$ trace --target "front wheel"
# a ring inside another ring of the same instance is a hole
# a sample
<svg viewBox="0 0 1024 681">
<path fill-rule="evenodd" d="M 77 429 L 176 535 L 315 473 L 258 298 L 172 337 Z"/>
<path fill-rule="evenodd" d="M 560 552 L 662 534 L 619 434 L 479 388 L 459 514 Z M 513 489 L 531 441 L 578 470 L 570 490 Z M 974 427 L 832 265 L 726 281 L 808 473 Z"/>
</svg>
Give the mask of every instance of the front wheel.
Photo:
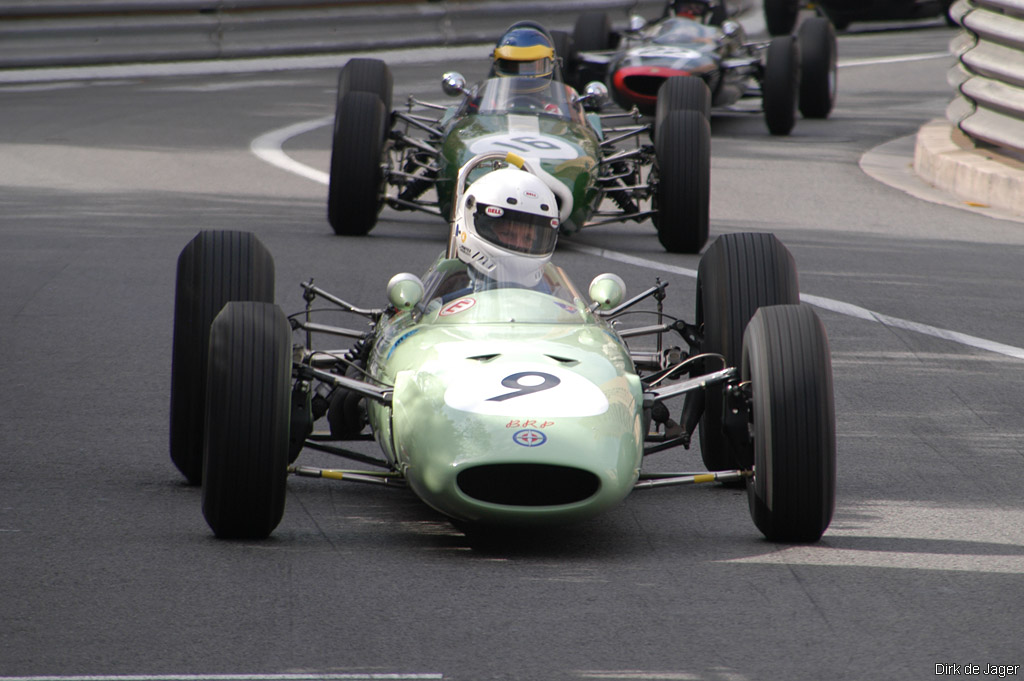
<svg viewBox="0 0 1024 681">
<path fill-rule="evenodd" d="M 795 124 L 799 92 L 799 57 L 797 41 L 791 35 L 774 38 L 769 44 L 766 57 L 762 87 L 762 95 L 765 120 L 770 133 L 777 136 L 789 135 Z"/>
<path fill-rule="evenodd" d="M 804 117 L 824 119 L 828 117 L 833 108 L 837 90 L 837 49 L 835 31 L 830 21 L 822 17 L 812 17 L 802 23 L 798 32 L 800 74 L 799 97 L 799 110 Z"/>
<path fill-rule="evenodd" d="M 757 527 L 769 540 L 787 542 L 816 542 L 831 523 L 835 501 L 836 443 L 833 385 L 829 346 L 823 325 L 810 307 L 802 304 L 760 308 L 752 319 L 745 334 L 741 369 L 742 381 L 749 382 L 752 405 L 752 433 L 755 456 L 753 477 L 746 482 L 751 515 Z"/>
<path fill-rule="evenodd" d="M 289 323 L 279 307 L 270 303 L 234 302 L 227 304 L 211 325 L 210 335 L 202 503 L 204 517 L 217 537 L 263 539 L 275 529 L 283 516 L 289 448 L 291 355 L 291 335 Z"/>
<path fill-rule="evenodd" d="M 710 127 L 707 119 L 700 111 L 675 111 L 666 115 L 657 130 L 655 143 L 657 184 L 653 205 L 657 212 L 654 221 L 660 242 L 669 253 L 698 253 L 707 241 L 709 232 L 710 174 Z"/>
</svg>

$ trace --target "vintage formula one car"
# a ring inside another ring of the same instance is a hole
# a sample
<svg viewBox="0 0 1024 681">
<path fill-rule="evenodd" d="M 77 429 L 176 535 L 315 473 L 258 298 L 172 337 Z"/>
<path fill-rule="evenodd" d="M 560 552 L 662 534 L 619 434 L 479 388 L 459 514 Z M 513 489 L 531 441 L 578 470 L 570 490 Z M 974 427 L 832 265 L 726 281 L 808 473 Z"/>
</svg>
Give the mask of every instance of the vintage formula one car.
<svg viewBox="0 0 1024 681">
<path fill-rule="evenodd" d="M 663 107 L 681 108 L 676 90 L 681 76 L 703 79 L 709 89 L 710 98 L 691 102 L 708 115 L 711 108 L 730 108 L 745 98 L 760 98 L 768 130 L 775 135 L 788 135 L 795 125 L 797 109 L 806 118 L 826 118 L 832 111 L 836 95 L 837 48 L 834 29 L 827 19 L 816 17 L 802 23 L 797 36 L 780 36 L 768 41 L 749 41 L 740 23 L 727 18 L 719 25 L 707 24 L 697 18 L 671 15 L 649 25 L 641 17 L 633 17 L 629 31 L 614 32 L 606 13 L 586 13 L 577 20 L 573 35 L 573 48 L 565 76 L 571 82 L 595 80 L 606 82 L 616 103 L 626 110 L 635 106 L 642 114 L 655 115 Z"/>
<path fill-rule="evenodd" d="M 389 282 L 385 308 L 362 309 L 318 288 L 311 280 L 302 284 L 305 308 L 287 317 L 274 302 L 274 267 L 271 255 L 251 232 L 200 232 L 179 256 L 175 303 L 170 427 L 172 460 L 189 481 L 202 484 L 203 514 L 217 537 L 266 537 L 282 519 L 288 474 L 407 487 L 428 505 L 467 526 L 516 526 L 579 521 L 610 510 L 636 489 L 716 481 L 746 484 L 754 524 L 772 541 L 816 541 L 830 524 L 835 498 L 835 421 L 829 348 L 824 328 L 811 308 L 798 302 L 797 274 L 790 252 L 771 234 L 730 234 L 717 238 L 700 261 L 695 324 L 663 312 L 667 283 L 660 281 L 627 301 L 621 278 L 611 274 L 595 277 L 586 300 L 564 272 L 550 261 L 558 219 L 538 162 L 500 153 L 483 153 L 459 172 L 452 199 L 456 206 L 448 247 L 421 277 L 400 273 Z M 708 472 L 653 473 L 643 470 L 644 455 L 688 444 L 699 422 L 702 455 Z M 506 256 L 473 241 L 513 225 L 532 229 L 533 239 L 509 241 L 505 269 L 490 263 Z M 334 453 L 363 464 L 363 470 L 324 469 L 295 463 L 304 447 Z M 369 319 L 370 328 L 350 329 L 312 321 L 324 305 Z M 371 456 L 345 448 L 344 442 L 374 438 L 384 456 Z M 316 347 L 311 338 L 349 338 L 349 348 Z M 685 395 L 678 422 L 670 416 L 669 400 Z M 523 217 L 532 203 L 537 221 Z"/>
<path fill-rule="evenodd" d="M 670 252 L 697 253 L 708 240 L 710 187 L 710 130 L 706 119 L 691 111 L 664 111 L 651 145 L 651 126 L 617 113 L 603 117 L 585 112 L 584 104 L 595 104 L 608 93 L 599 83 L 580 94 L 557 78 L 492 77 L 471 88 L 458 73 L 444 74 L 443 90 L 459 100 L 449 107 L 409 98 L 405 110 L 391 108 L 393 81 L 388 65 L 377 59 L 352 59 L 344 66 L 339 77 L 328 191 L 328 220 L 338 235 L 365 235 L 373 228 L 384 204 L 396 210 L 418 210 L 450 220 L 457 172 L 475 155 L 492 150 L 509 151 L 541 161 L 545 179 L 558 198 L 563 236 L 593 225 L 622 221 L 653 221 L 661 244 Z M 616 117 L 625 125 L 610 125 Z"/>
</svg>

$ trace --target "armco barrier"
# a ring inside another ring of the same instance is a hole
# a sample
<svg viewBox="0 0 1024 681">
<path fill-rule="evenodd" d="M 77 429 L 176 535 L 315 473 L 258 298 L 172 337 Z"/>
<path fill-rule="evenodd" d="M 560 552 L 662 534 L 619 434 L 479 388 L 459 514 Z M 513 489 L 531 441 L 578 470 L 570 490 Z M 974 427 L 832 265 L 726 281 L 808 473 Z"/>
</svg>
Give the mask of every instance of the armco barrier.
<svg viewBox="0 0 1024 681">
<path fill-rule="evenodd" d="M 630 11 L 654 17 L 665 7 L 665 0 L 444 0 L 440 1 L 296 0 L 0 0 L 0 68 L 7 68 L 256 57 L 329 53 L 389 48 L 466 44 L 496 40 L 505 26 L 518 19 L 535 19 L 551 28 L 570 29 L 581 11 L 607 11 L 617 24 L 623 24 Z"/>
<path fill-rule="evenodd" d="M 949 84 L 957 90 L 957 95 L 947 108 L 947 118 L 973 140 L 1024 154 L 1024 0 L 958 0 L 950 13 L 964 29 L 951 41 L 951 49 L 960 61 L 948 73 Z"/>
</svg>

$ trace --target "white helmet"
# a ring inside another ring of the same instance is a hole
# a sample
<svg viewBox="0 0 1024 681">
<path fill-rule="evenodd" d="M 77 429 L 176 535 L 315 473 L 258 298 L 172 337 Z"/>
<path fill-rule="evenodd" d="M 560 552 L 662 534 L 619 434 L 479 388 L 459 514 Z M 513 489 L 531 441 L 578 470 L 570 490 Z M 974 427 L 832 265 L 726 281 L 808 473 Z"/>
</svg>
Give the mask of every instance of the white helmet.
<svg viewBox="0 0 1024 681">
<path fill-rule="evenodd" d="M 491 279 L 531 288 L 540 282 L 544 265 L 549 261 L 556 244 L 559 222 L 558 206 L 553 192 L 542 180 L 529 172 L 511 166 L 489 172 L 468 186 L 456 216 L 455 244 L 457 257 Z"/>
</svg>

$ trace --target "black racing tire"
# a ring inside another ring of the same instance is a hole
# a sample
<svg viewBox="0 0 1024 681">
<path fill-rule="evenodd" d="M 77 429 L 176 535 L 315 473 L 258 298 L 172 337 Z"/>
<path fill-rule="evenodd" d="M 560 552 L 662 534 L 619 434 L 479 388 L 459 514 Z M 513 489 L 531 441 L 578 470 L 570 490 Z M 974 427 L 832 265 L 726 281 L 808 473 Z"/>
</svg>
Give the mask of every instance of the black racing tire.
<svg viewBox="0 0 1024 681">
<path fill-rule="evenodd" d="M 198 485 L 202 480 L 202 466 L 208 351 L 210 324 L 228 301 L 251 301 L 274 302 L 275 269 L 272 255 L 253 233 L 233 231 L 201 231 L 181 251 L 177 264 L 173 328 L 170 403 L 170 453 L 172 461 L 190 484 Z"/>
<path fill-rule="evenodd" d="M 289 323 L 279 307 L 270 303 L 232 302 L 227 304 L 211 325 L 202 498 L 202 509 L 206 521 L 217 537 L 231 539 L 259 539 L 268 536 L 283 517 L 289 448 L 291 357 L 291 332 Z"/>
<path fill-rule="evenodd" d="M 353 91 L 370 92 L 378 96 L 383 103 L 386 111 L 390 112 L 392 108 L 393 94 L 393 76 L 387 64 L 383 60 L 368 58 L 351 58 L 342 68 L 339 74 L 336 101 L 337 106 L 345 95 Z"/>
<path fill-rule="evenodd" d="M 575 48 L 578 52 L 605 51 L 613 48 L 612 26 L 608 14 L 604 12 L 588 12 L 579 16 L 575 24 L 572 37 Z"/>
<path fill-rule="evenodd" d="M 777 136 L 784 136 L 790 133 L 795 124 L 800 84 L 799 51 L 796 39 L 792 36 L 783 36 L 772 39 L 767 50 L 762 87 L 763 106 L 766 123 L 770 133 Z"/>
<path fill-rule="evenodd" d="M 356 91 L 347 93 L 338 103 L 334 127 L 328 191 L 328 219 L 336 234 L 346 236 L 365 236 L 375 225 L 383 203 L 383 154 L 389 116 L 382 100 L 373 93 Z"/>
<path fill-rule="evenodd" d="M 710 176 L 710 157 L 711 137 L 708 119 L 698 111 L 676 111 L 666 115 L 657 131 L 655 142 L 657 186 L 653 200 L 653 208 L 657 211 L 653 221 L 657 229 L 659 241 L 669 253 L 698 253 L 707 241 L 709 232 Z"/>
<path fill-rule="evenodd" d="M 669 112 L 683 110 L 697 111 L 706 118 L 710 118 L 711 112 L 711 92 L 704 80 L 698 76 L 675 76 L 666 79 L 658 90 L 655 114 L 655 129 Z"/>
<path fill-rule="evenodd" d="M 572 34 L 566 31 L 558 30 L 551 30 L 550 34 L 553 42 L 556 58 L 560 63 L 560 69 L 556 69 L 556 78 L 576 89 L 579 88 L 575 80 L 577 55 L 574 47 Z"/>
<path fill-rule="evenodd" d="M 752 430 L 755 464 L 753 477 L 746 480 L 750 512 L 755 524 L 769 540 L 783 542 L 816 542 L 831 523 L 835 502 L 836 472 L 836 436 L 833 383 L 828 339 L 821 321 L 809 306 L 802 304 L 760 308 L 749 323 L 744 340 L 741 375 L 743 381 L 749 381 L 752 401 Z"/>
<path fill-rule="evenodd" d="M 581 61 L 578 55 L 583 52 L 598 52 L 612 50 L 617 41 L 609 16 L 604 12 L 588 12 L 579 16 L 574 26 L 571 43 L 573 56 L 572 77 L 569 84 L 579 92 L 583 91 L 590 81 L 603 81 L 607 78 L 606 68 L 590 65 Z"/>
<path fill-rule="evenodd" d="M 800 68 L 799 109 L 803 117 L 821 119 L 827 118 L 833 109 L 837 91 L 837 47 L 835 31 L 830 21 L 822 17 L 809 18 L 800 25 L 798 37 Z"/>
<path fill-rule="evenodd" d="M 795 263 L 788 249 L 771 233 L 735 233 L 722 235 L 707 249 L 698 266 L 696 319 L 703 332 L 701 352 L 722 355 L 726 367 L 738 367 L 741 361 L 744 330 L 758 308 L 769 305 L 799 303 L 799 287 Z M 749 468 L 753 460 L 752 450 L 742 438 L 731 437 L 725 428 L 723 416 L 723 387 L 716 384 L 705 389 L 705 409 L 700 421 L 699 438 L 703 462 L 710 471 Z M 694 374 L 720 369 L 723 365 L 708 359 Z"/>
<path fill-rule="evenodd" d="M 763 5 L 764 16 L 768 33 L 773 36 L 782 36 L 791 34 L 796 25 L 800 8 L 800 0 L 764 0 Z"/>
</svg>

